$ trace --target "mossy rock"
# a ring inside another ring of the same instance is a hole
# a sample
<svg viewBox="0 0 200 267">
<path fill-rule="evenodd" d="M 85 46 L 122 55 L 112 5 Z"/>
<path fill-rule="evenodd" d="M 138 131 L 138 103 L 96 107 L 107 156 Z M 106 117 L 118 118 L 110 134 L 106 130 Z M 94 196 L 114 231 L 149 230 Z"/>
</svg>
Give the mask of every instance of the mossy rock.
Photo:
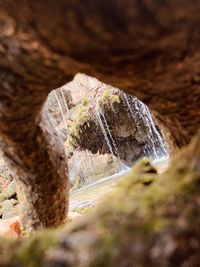
<svg viewBox="0 0 200 267">
<path fill-rule="evenodd" d="M 71 116 L 67 122 L 68 128 L 68 135 L 66 143 L 66 150 L 70 158 L 72 156 L 74 151 L 77 150 L 82 151 L 87 150 L 94 154 L 98 153 L 102 154 L 111 153 L 122 161 L 128 166 L 130 166 L 139 159 L 145 156 L 153 158 L 167 156 L 168 152 L 167 151 L 166 145 L 158 126 L 152 116 L 146 105 L 137 98 L 119 89 L 96 80 L 96 87 L 91 90 L 86 97 L 75 106 L 71 111 Z"/>
<path fill-rule="evenodd" d="M 99 127 L 96 115 L 95 114 L 105 108 L 105 105 L 111 109 L 111 105 L 115 105 L 120 103 L 119 89 L 114 88 L 108 85 L 104 85 L 100 84 L 98 89 L 91 92 L 90 95 L 84 97 L 76 106 L 71 109 L 71 116 L 68 122 L 68 127 L 69 133 L 68 138 L 66 142 L 67 150 L 72 151 L 78 147 L 83 134 L 88 130 L 94 133 Z"/>
<path fill-rule="evenodd" d="M 137 164 L 130 174 L 120 183 L 116 191 L 106 198 L 102 202 L 94 211 L 73 222 L 63 229 L 56 231 L 51 231 L 42 233 L 38 236 L 34 236 L 29 240 L 14 241 L 8 245 L 4 246 L 2 241 L 0 246 L 1 266 L 23 267 L 44 266 L 49 267 L 58 266 L 89 267 L 100 266 L 113 267 L 118 266 L 133 267 L 131 266 L 141 267 L 146 266 L 150 267 L 181 266 L 198 266 L 200 259 L 200 234 L 199 230 L 200 210 L 199 198 L 200 188 L 200 171 L 199 167 L 200 157 L 200 138 L 195 138 L 188 148 L 183 149 L 171 162 L 169 169 L 164 173 L 160 175 L 156 174 L 152 168 L 146 160 Z M 32 246 L 36 241 L 39 252 L 36 257 Z M 47 237 L 48 245 L 42 246 Z M 4 258 L 6 251 L 9 258 Z M 150 178 L 146 184 L 148 174 Z M 51 238 L 54 242 L 50 243 Z"/>
</svg>

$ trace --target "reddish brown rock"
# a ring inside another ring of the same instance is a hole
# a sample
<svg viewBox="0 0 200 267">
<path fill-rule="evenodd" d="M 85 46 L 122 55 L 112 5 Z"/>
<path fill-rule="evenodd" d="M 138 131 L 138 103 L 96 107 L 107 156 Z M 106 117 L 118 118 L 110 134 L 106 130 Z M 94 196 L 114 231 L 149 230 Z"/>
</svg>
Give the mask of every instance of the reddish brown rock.
<svg viewBox="0 0 200 267">
<path fill-rule="evenodd" d="M 200 87 L 199 76 L 200 48 L 199 44 L 200 38 L 200 18 L 199 14 L 200 4 L 199 0 L 139 1 L 102 1 L 98 0 L 85 2 L 79 1 L 60 1 L 0 0 L 0 124 L 1 146 L 18 176 L 25 195 L 25 201 L 28 205 L 29 212 L 24 215 L 28 228 L 36 228 L 60 225 L 64 220 L 66 209 L 66 190 L 65 159 L 63 155 L 63 149 L 60 145 L 55 133 L 50 131 L 51 126 L 45 126 L 48 120 L 41 126 L 42 117 L 40 111 L 48 93 L 54 88 L 58 87 L 71 80 L 77 72 L 82 72 L 96 77 L 105 82 L 132 93 L 143 101 L 159 114 L 159 119 L 172 137 L 175 144 L 179 147 L 189 142 L 199 125 L 200 119 Z"/>
</svg>

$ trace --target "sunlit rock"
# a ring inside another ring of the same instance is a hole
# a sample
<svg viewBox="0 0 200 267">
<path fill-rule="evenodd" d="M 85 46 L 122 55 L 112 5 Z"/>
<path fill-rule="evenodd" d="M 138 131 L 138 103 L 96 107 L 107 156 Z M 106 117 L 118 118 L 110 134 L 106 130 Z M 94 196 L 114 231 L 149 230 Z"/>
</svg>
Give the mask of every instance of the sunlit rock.
<svg viewBox="0 0 200 267">
<path fill-rule="evenodd" d="M 103 83 L 94 78 L 79 74 L 75 80 L 75 88 L 77 88 L 78 80 L 80 81 L 81 86 L 86 87 L 87 91 L 83 98 L 79 100 L 78 104 L 69 111 L 69 117 L 67 122 L 68 132 L 66 145 L 68 153 L 73 153 L 76 149 L 81 150 L 88 150 L 94 154 L 98 152 L 104 154 L 109 153 L 122 160 L 128 165 L 130 166 L 137 160 L 145 156 L 152 158 L 157 158 L 167 156 L 167 149 L 161 133 L 152 116 L 147 106 L 135 97 L 125 93 L 119 89 Z M 71 82 L 69 87 L 72 87 Z"/>
<path fill-rule="evenodd" d="M 111 154 L 98 154 L 100 153 L 92 154 L 91 152 L 87 151 L 76 151 L 72 154 L 74 155 L 69 159 L 68 163 L 69 171 L 70 182 L 71 184 L 72 190 L 75 190 L 83 186 L 85 186 L 95 182 L 101 179 L 112 175 L 119 172 L 123 167 L 123 166 L 122 162 Z"/>
</svg>

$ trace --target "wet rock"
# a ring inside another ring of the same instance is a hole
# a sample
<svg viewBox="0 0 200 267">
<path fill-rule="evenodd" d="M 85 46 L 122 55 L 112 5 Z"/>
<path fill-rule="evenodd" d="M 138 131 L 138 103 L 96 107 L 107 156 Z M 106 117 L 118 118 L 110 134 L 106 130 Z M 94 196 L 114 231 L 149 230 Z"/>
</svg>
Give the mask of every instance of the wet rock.
<svg viewBox="0 0 200 267">
<path fill-rule="evenodd" d="M 157 266 L 164 267 L 168 266 L 173 267 L 182 266 L 186 267 L 197 266 L 200 261 L 200 236 L 199 232 L 200 204 L 199 200 L 200 182 L 199 162 L 200 156 L 200 140 L 198 135 L 189 146 L 181 151 L 171 162 L 169 169 L 164 173 L 158 175 L 148 161 L 144 160 L 138 162 L 132 172 L 127 175 L 113 194 L 105 199 L 93 213 L 74 221 L 64 229 L 45 231 L 35 234 L 29 239 L 23 239 L 6 244 L 4 239 L 0 239 L 0 266 L 61 266 L 78 267 L 107 266 L 111 267 L 118 266 L 145 266 L 153 267 Z M 148 175 L 153 182 L 147 186 L 143 181 Z"/>
<path fill-rule="evenodd" d="M 105 84 L 89 76 L 90 83 L 86 85 L 89 86 L 88 93 L 71 111 L 70 117 L 67 123 L 68 125 L 68 138 L 66 144 L 67 150 L 70 155 L 75 149 L 84 150 L 88 149 L 94 154 L 98 152 L 103 154 L 110 153 L 123 160 L 126 164 L 131 166 L 135 161 L 142 157 L 147 156 L 154 158 L 168 155 L 167 154 L 167 149 L 161 133 L 148 108 L 140 101 L 137 98 L 125 93 L 117 88 Z M 81 80 L 81 74 L 78 75 L 79 79 Z M 91 87 L 92 81 L 93 83 L 93 87 Z"/>
<path fill-rule="evenodd" d="M 64 116 L 67 111 L 67 110 L 74 106 L 72 99 L 71 93 L 70 91 L 65 89 L 63 87 L 52 91 L 49 95 L 46 102 L 47 109 L 49 113 L 55 120 L 58 125 L 60 124 L 63 119 L 63 114 Z"/>
<path fill-rule="evenodd" d="M 82 186 L 87 185 L 100 179 L 104 177 L 107 177 L 112 175 L 115 173 L 119 172 L 119 170 L 124 167 L 123 166 L 122 162 L 111 154 L 98 154 L 100 153 L 92 154 L 91 152 L 87 151 L 74 151 L 73 155 L 68 161 L 70 182 L 73 190 L 77 189 Z"/>
</svg>

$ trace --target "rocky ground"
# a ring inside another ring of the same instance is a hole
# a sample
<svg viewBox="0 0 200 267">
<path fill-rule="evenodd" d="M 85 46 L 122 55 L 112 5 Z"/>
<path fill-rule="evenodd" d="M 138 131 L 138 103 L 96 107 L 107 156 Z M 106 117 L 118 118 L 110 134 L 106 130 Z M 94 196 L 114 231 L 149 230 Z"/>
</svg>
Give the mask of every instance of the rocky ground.
<svg viewBox="0 0 200 267">
<path fill-rule="evenodd" d="M 74 155 L 69 159 L 68 163 L 69 171 L 70 182 L 72 187 L 71 190 L 74 190 L 78 188 L 83 187 L 99 180 L 99 179 L 107 177 L 119 172 L 123 167 L 123 163 L 117 158 L 115 157 L 110 154 L 91 154 L 90 152 L 86 151 L 76 151 L 72 154 Z"/>
<path fill-rule="evenodd" d="M 16 197 L 16 193 L 15 182 L 13 179 L 13 177 L 1 155 L 0 158 L 0 218 L 7 219 L 5 218 L 9 218 L 17 214 L 17 206 L 18 202 Z"/>
<path fill-rule="evenodd" d="M 46 266 L 50 267 L 55 266 L 85 267 L 94 266 L 120 266 L 130 267 L 133 263 L 137 266 L 148 266 L 153 267 L 157 266 L 184 267 L 198 266 L 200 260 L 199 211 L 199 192 L 200 172 L 199 168 L 200 152 L 200 140 L 198 135 L 188 147 L 183 149 L 175 156 L 166 172 L 159 176 L 147 160 L 138 162 L 132 172 L 121 181 L 116 191 L 104 200 L 95 211 L 71 223 L 67 226 L 57 231 L 47 231 L 35 234 L 31 238 L 12 241 L 1 239 L 0 248 L 0 266 L 34 266 L 41 267 Z"/>
<path fill-rule="evenodd" d="M 125 93 L 119 89 L 101 82 L 95 78 L 79 73 L 74 78 L 71 82 L 62 87 L 55 90 L 50 93 L 46 102 L 46 111 L 50 116 L 54 126 L 62 137 L 69 160 L 69 168 L 70 186 L 74 190 L 104 177 L 109 176 L 119 171 L 125 165 L 132 166 L 135 161 L 145 156 L 156 157 L 166 156 L 166 151 L 168 143 L 165 144 L 164 135 L 162 135 L 161 130 L 145 105 L 135 97 Z M 4 219 L 16 214 L 17 204 L 15 188 L 15 182 L 1 156 L 0 169 L 0 216 Z"/>
</svg>

